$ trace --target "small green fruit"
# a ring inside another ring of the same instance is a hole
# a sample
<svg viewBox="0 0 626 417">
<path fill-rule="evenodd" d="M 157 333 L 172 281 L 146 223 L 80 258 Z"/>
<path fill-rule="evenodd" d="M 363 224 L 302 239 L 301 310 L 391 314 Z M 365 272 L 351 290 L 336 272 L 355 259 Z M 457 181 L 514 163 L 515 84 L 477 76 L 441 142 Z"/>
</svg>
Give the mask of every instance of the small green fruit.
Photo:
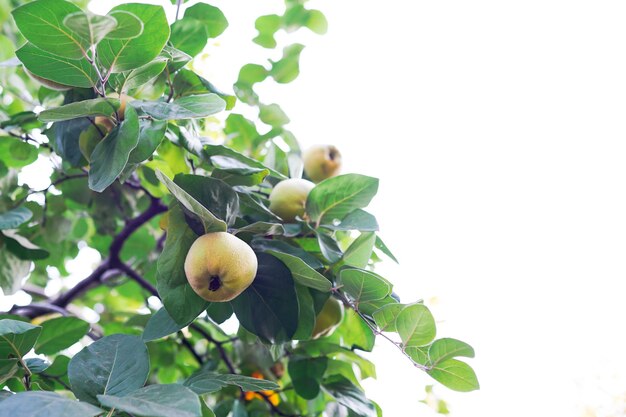
<svg viewBox="0 0 626 417">
<path fill-rule="evenodd" d="M 258 264 L 257 258 L 250 246 L 234 235 L 224 232 L 207 233 L 195 240 L 189 250 L 184 263 L 184 270 L 188 281 L 193 290 L 201 297 L 208 301 L 215 302 L 224 302 L 232 300 L 251 285 L 256 275 Z"/>
<path fill-rule="evenodd" d="M 336 175 L 340 172 L 341 164 L 341 154 L 335 146 L 329 145 L 316 145 L 304 151 L 302 158 L 306 175 L 313 181 L 317 183 Z"/>
<path fill-rule="evenodd" d="M 302 179 L 293 178 L 282 181 L 276 185 L 270 194 L 269 198 L 270 202 L 270 210 L 286 222 L 294 222 L 297 216 L 303 217 L 305 209 L 306 200 L 309 193 L 315 186 L 312 182 Z"/>
<path fill-rule="evenodd" d="M 343 315 L 343 306 L 341 302 L 335 298 L 331 296 L 326 302 L 317 316 L 312 334 L 313 338 L 330 335 L 341 322 Z"/>
</svg>

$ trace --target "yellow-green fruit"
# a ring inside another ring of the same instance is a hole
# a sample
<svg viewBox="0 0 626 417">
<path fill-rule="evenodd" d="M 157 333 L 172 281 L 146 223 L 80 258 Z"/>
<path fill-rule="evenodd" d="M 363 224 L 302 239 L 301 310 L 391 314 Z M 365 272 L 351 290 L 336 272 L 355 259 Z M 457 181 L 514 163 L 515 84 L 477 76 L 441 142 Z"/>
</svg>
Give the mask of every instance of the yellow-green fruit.
<svg viewBox="0 0 626 417">
<path fill-rule="evenodd" d="M 342 319 L 343 313 L 343 306 L 340 301 L 333 297 L 330 297 L 326 302 L 319 313 L 316 318 L 315 325 L 312 333 L 312 337 L 315 338 L 328 335 L 333 332 L 336 327 L 338 326 Z"/>
<path fill-rule="evenodd" d="M 106 127 L 102 125 L 97 125 L 98 127 L 90 125 L 87 129 L 81 132 L 79 136 L 79 148 L 81 152 L 87 161 L 90 162 L 90 157 L 93 151 L 98 144 L 102 139 L 102 134 L 106 135 L 108 131 Z"/>
<path fill-rule="evenodd" d="M 269 198 L 270 202 L 270 210 L 275 214 L 285 221 L 290 222 L 294 222 L 297 216 L 303 217 L 305 209 L 306 200 L 309 193 L 315 186 L 312 182 L 302 179 L 293 178 L 282 181 L 276 185 L 270 194 Z"/>
<path fill-rule="evenodd" d="M 44 78 L 34 74 L 28 70 L 29 69 L 24 68 L 25 72 L 32 78 L 44 86 L 50 89 L 58 91 L 66 91 L 71 89 L 72 87 L 67 85 L 61 84 Z"/>
<path fill-rule="evenodd" d="M 197 238 L 190 248 L 185 260 L 184 269 L 189 284 L 198 295 L 206 300 L 213 302 L 225 302 L 233 299 L 251 285 L 256 275 L 258 263 L 255 254 L 248 244 L 231 234 L 224 232 L 207 233 Z"/>
<path fill-rule="evenodd" d="M 339 173 L 341 166 L 341 154 L 335 146 L 329 145 L 315 145 L 304 152 L 302 156 L 304 166 L 304 170 L 307 176 L 313 181 L 317 183 L 336 175 Z"/>
</svg>

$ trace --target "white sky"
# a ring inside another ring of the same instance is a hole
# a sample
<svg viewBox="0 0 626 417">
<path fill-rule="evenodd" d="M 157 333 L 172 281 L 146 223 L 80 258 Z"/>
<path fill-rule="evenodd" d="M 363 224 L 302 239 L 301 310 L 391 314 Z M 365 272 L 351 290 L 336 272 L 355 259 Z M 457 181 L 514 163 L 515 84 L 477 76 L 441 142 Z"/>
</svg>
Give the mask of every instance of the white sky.
<svg viewBox="0 0 626 417">
<path fill-rule="evenodd" d="M 258 89 L 265 103 L 279 102 L 292 120 L 290 127 L 303 144 L 334 143 L 344 154 L 345 170 L 380 177 L 380 191 L 371 210 L 378 216 L 382 236 L 401 261 L 401 265 L 385 264 L 379 271 L 392 281 L 405 302 L 425 298 L 440 321 L 440 335 L 463 339 L 475 346 L 478 357 L 470 362 L 478 372 L 482 390 L 460 395 L 439 386 L 435 390 L 449 402 L 454 417 L 582 416 L 583 406 L 597 407 L 599 416 L 622 416 L 624 412 L 612 414 L 615 395 L 626 393 L 626 339 L 623 328 L 626 307 L 622 282 L 626 274 L 625 115 L 626 107 L 626 2 L 606 0 L 449 1 L 349 0 L 310 2 L 325 13 L 331 25 L 327 36 L 305 36 L 300 79 L 284 87 L 269 83 Z M 212 2 L 223 9 L 232 24 L 216 48 L 211 47 L 207 73 L 217 85 L 228 89 L 242 64 L 280 56 L 252 45 L 254 17 L 281 10 L 279 1 L 223 0 Z M 369 395 L 380 403 L 387 417 L 432 415 L 418 400 L 424 397 L 423 385 L 431 382 L 382 340 L 372 358 L 377 364 L 379 379 L 365 384 Z M 105 13 L 116 2 L 96 0 L 94 10 Z"/>
</svg>

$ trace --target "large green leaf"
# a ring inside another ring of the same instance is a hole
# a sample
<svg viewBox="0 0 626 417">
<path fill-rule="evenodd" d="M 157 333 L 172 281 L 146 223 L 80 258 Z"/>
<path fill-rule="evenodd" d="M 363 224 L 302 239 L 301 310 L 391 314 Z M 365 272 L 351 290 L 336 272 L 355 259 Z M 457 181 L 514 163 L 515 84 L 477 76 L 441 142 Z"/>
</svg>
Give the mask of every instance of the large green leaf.
<svg viewBox="0 0 626 417">
<path fill-rule="evenodd" d="M 20 259 L 25 260 L 38 260 L 47 258 L 50 254 L 49 252 L 35 245 L 26 238 L 18 234 L 14 231 L 8 230 L 9 231 L 4 231 L 0 237 L 0 243 L 3 239 L 7 249 Z"/>
<path fill-rule="evenodd" d="M 286 253 L 271 250 L 266 252 L 281 260 L 289 269 L 295 282 L 314 289 L 325 292 L 329 292 L 332 288 L 332 284 L 328 279 L 305 263 L 303 260 L 297 257 Z"/>
<path fill-rule="evenodd" d="M 128 164 L 138 164 L 150 158 L 158 147 L 164 138 L 165 132 L 167 127 L 167 123 L 163 121 L 155 121 L 145 120 L 141 119 L 140 124 L 139 139 L 136 147 L 132 151 L 129 156 Z"/>
<path fill-rule="evenodd" d="M 68 374 L 73 392 L 79 400 L 95 404 L 99 403 L 97 396 L 101 394 L 108 395 L 127 395 L 142 387 L 146 381 L 150 368 L 147 348 L 140 337 L 122 334 L 115 334 L 98 340 L 82 350 L 71 359 L 68 368 Z"/>
<path fill-rule="evenodd" d="M 379 276 L 371 272 L 359 269 L 354 269 L 350 268 L 340 271 L 340 279 L 343 286 L 343 290 L 357 303 L 368 302 L 382 299 L 391 293 L 391 284 Z"/>
<path fill-rule="evenodd" d="M 202 370 L 189 377 L 183 384 L 199 395 L 219 391 L 225 386 L 230 385 L 234 385 L 238 386 L 245 391 L 258 391 L 275 390 L 280 387 L 274 382 L 241 375 L 231 374 L 221 374 L 210 371 Z"/>
<path fill-rule="evenodd" d="M 114 73 L 131 70 L 148 63 L 158 56 L 168 40 L 170 32 L 165 13 L 161 6 L 134 3 L 118 5 L 108 14 L 117 17 L 113 12 L 121 11 L 128 12 L 140 19 L 143 23 L 143 32 L 139 36 L 129 39 L 113 39 L 105 38 L 98 45 L 97 50 L 100 60 L 105 67 Z"/>
<path fill-rule="evenodd" d="M 218 8 L 202 2 L 200 2 L 186 9 L 184 16 L 185 18 L 194 19 L 203 23 L 207 29 L 208 36 L 211 38 L 215 38 L 224 32 L 224 31 L 228 26 L 228 22 L 222 11 Z"/>
<path fill-rule="evenodd" d="M 440 363 L 459 356 L 473 358 L 474 356 L 474 350 L 471 346 L 464 342 L 453 338 L 442 338 L 433 342 L 428 351 L 429 357 L 429 366 L 435 366 Z"/>
<path fill-rule="evenodd" d="M 242 326 L 247 330 L 263 339 L 272 343 L 277 343 L 289 340 L 294 334 L 298 325 L 298 303 L 291 273 L 285 264 L 272 255 L 257 252 L 258 264 L 257 274 L 252 284 L 247 289 L 231 302 L 234 311 Z"/>
<path fill-rule="evenodd" d="M 233 225 L 239 213 L 239 199 L 237 193 L 229 186 L 220 180 L 214 178 L 198 175 L 186 175 L 180 174 L 175 177 L 175 183 L 183 189 L 197 201 L 201 203 L 205 208 L 210 208 L 211 213 L 229 225 Z"/>
<path fill-rule="evenodd" d="M 17 138 L 6 136 L 8 137 L 0 137 L 0 159 L 6 167 L 13 168 L 20 168 L 29 165 L 37 159 L 38 151 L 36 147 Z"/>
<path fill-rule="evenodd" d="M 81 11 L 79 7 L 69 2 L 61 0 L 38 0 L 23 5 L 15 9 L 12 13 L 15 21 L 20 31 L 29 42 L 42 49 L 57 56 L 72 59 L 80 59 L 84 57 L 90 46 L 89 38 L 83 37 L 68 27 L 63 22 L 66 16 Z"/>
<path fill-rule="evenodd" d="M 243 164 L 244 167 L 256 168 L 269 170 L 271 175 L 276 178 L 282 179 L 286 179 L 287 177 L 279 172 L 268 167 L 254 159 L 250 158 L 223 145 L 210 145 L 208 144 L 203 146 L 202 156 L 210 162 L 211 162 L 214 157 L 218 156 L 230 158 Z"/>
<path fill-rule="evenodd" d="M 165 185 L 172 194 L 181 204 L 186 210 L 196 216 L 200 220 L 203 225 L 205 233 L 223 231 L 227 231 L 227 223 L 217 217 L 202 204 L 186 191 L 160 171 L 156 170 L 156 177 Z"/>
<path fill-rule="evenodd" d="M 117 21 L 113 17 L 97 15 L 86 11 L 79 11 L 66 15 L 63 20 L 63 24 L 67 28 L 73 31 L 83 40 L 85 40 L 88 45 L 95 45 L 109 33 L 117 27 Z"/>
<path fill-rule="evenodd" d="M 426 372 L 436 380 L 452 390 L 463 392 L 467 392 L 479 389 L 479 383 L 476 375 L 473 369 L 467 364 L 461 361 L 454 359 L 449 359 L 439 363 L 431 369 Z"/>
<path fill-rule="evenodd" d="M 89 324 L 75 317 L 59 317 L 44 322 L 41 326 L 42 328 L 41 333 L 35 346 L 35 353 L 42 354 L 48 355 L 57 353 L 62 350 L 69 347 L 80 340 L 89 330 Z"/>
<path fill-rule="evenodd" d="M 151 385 L 122 396 L 106 395 L 98 395 L 98 399 L 103 406 L 127 412 L 137 416 L 146 417 L 201 417 L 200 400 L 198 396 L 191 390 L 183 385 L 175 384 L 170 384 L 166 385 Z"/>
<path fill-rule="evenodd" d="M 316 187 L 309 193 L 306 204 L 306 212 L 311 220 L 320 223 L 332 223 L 335 219 L 341 220 L 348 214 L 354 210 L 366 207 L 375 195 L 378 189 L 378 179 L 358 174 L 346 174 L 327 179 L 316 185 Z"/>
<path fill-rule="evenodd" d="M 90 404 L 79 402 L 53 392 L 37 391 L 27 391 L 15 394 L 5 399 L 0 407 L 0 417 L 34 416 L 51 417 L 93 417 L 104 413 L 104 411 Z"/>
<path fill-rule="evenodd" d="M 54 122 L 90 116 L 108 116 L 117 111 L 120 105 L 120 101 L 116 99 L 95 98 L 97 99 L 93 99 L 75 102 L 51 109 L 42 111 L 38 116 L 39 120 L 46 122 Z"/>
<path fill-rule="evenodd" d="M 383 306 L 377 310 L 373 313 L 373 317 L 377 325 L 381 331 L 385 331 L 390 332 L 397 331 L 396 325 L 396 321 L 397 317 L 400 312 L 404 307 L 404 305 L 397 303 L 391 303 Z"/>
<path fill-rule="evenodd" d="M 169 103 L 162 101 L 135 101 L 131 103 L 134 106 L 155 119 L 160 120 L 175 120 L 199 118 L 206 117 L 224 110 L 226 105 L 225 101 L 216 94 L 211 93 L 209 94 L 203 94 L 187 96 L 180 98 Z"/>
<path fill-rule="evenodd" d="M 188 283 L 184 270 L 184 262 L 189 249 L 198 236 L 188 227 L 182 208 L 178 203 L 171 207 L 168 215 L 169 219 L 168 231 L 164 249 L 158 259 L 157 266 L 157 287 L 159 294 L 168 313 L 174 321 L 180 325 L 186 325 L 198 316 L 207 307 L 208 302 L 197 295 Z"/>
<path fill-rule="evenodd" d="M 106 17 L 111 17 L 117 21 L 115 29 L 106 34 L 106 38 L 111 40 L 116 39 L 123 40 L 136 38 L 142 34 L 144 29 L 144 23 L 136 14 L 123 10 L 111 10 Z"/>
<path fill-rule="evenodd" d="M 359 268 L 365 268 L 368 264 L 372 254 L 376 238 L 376 234 L 372 232 L 367 232 L 361 234 L 349 247 L 345 252 L 342 260 L 343 264 Z"/>
<path fill-rule="evenodd" d="M 377 231 L 380 229 L 376 219 L 372 214 L 360 209 L 356 209 L 348 214 L 338 223 L 325 223 L 320 226 L 333 230 L 341 230 L 343 231 L 358 230 L 362 232 Z"/>
<path fill-rule="evenodd" d="M 195 56 L 203 50 L 208 41 L 208 34 L 206 26 L 201 22 L 197 20 L 185 17 L 173 23 L 171 27 L 171 33 L 170 40 L 173 46 L 191 56 Z"/>
<path fill-rule="evenodd" d="M 347 408 L 351 411 L 353 416 L 364 417 L 377 417 L 376 409 L 372 403 L 367 399 L 362 391 L 346 378 L 340 375 L 334 375 L 323 383 L 325 390 L 336 399 L 338 403 Z"/>
<path fill-rule="evenodd" d="M 37 47 L 31 43 L 27 43 L 16 51 L 16 55 L 26 68 L 35 75 L 54 82 L 68 86 L 88 88 L 95 86 L 98 80 L 98 76 L 96 70 L 88 63 L 86 59 L 71 59 L 57 56 Z"/>
<path fill-rule="evenodd" d="M 23 206 L 13 209 L 0 214 L 0 230 L 14 229 L 31 219 L 33 214 L 29 209 Z"/>
<path fill-rule="evenodd" d="M 5 359 L 10 356 L 18 358 L 21 358 L 32 349 L 41 331 L 41 327 L 24 322 L 10 319 L 4 319 L 0 321 L 0 359 Z"/>
<path fill-rule="evenodd" d="M 166 66 L 167 62 L 166 58 L 159 56 L 150 62 L 129 72 L 126 76 L 120 89 L 123 92 L 136 88 L 138 88 L 150 82 L 162 73 Z"/>
<path fill-rule="evenodd" d="M 288 365 L 288 372 L 295 390 L 300 396 L 306 399 L 311 400 L 317 397 L 320 391 L 320 383 L 328 365 L 328 357 L 320 357 L 318 358 L 291 358 Z"/>
<path fill-rule="evenodd" d="M 137 145 L 139 138 L 139 120 L 136 111 L 131 106 L 127 106 L 125 112 L 124 119 L 119 126 L 117 126 L 101 141 L 97 145 L 91 155 L 91 168 L 89 172 L 89 188 L 100 193 L 113 183 L 123 170 L 127 163 L 131 152 Z"/>
<path fill-rule="evenodd" d="M 396 319 L 396 326 L 398 333 L 401 337 L 404 348 L 424 346 L 432 342 L 436 334 L 436 326 L 435 321 L 429 309 L 422 304 L 418 303 L 406 306 L 401 310 Z"/>
</svg>

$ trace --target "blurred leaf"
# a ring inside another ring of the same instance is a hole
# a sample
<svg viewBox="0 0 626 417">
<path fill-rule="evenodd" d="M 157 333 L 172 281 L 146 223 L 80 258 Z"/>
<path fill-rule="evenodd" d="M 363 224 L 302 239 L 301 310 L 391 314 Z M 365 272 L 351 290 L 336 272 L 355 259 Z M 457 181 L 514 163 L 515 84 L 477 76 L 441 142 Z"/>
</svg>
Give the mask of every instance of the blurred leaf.
<svg viewBox="0 0 626 417">
<path fill-rule="evenodd" d="M 304 48 L 304 45 L 298 44 L 293 44 L 284 48 L 283 53 L 283 57 L 278 61 L 272 63 L 272 67 L 269 73 L 277 83 L 288 83 L 296 79 L 299 74 L 299 58 L 301 53 Z"/>
<path fill-rule="evenodd" d="M 24 361 L 26 365 L 26 366 L 30 371 L 31 372 L 35 374 L 39 374 L 45 371 L 50 365 L 50 363 L 40 358 L 29 358 Z"/>
<path fill-rule="evenodd" d="M 116 25 L 114 29 L 106 34 L 106 39 L 117 39 L 124 40 L 136 38 L 142 34 L 144 29 L 144 24 L 142 20 L 134 14 L 130 12 L 122 10 L 111 10 L 107 17 L 111 17 L 116 20 Z"/>
<path fill-rule="evenodd" d="M 232 186 L 240 185 L 247 186 L 254 186 L 262 183 L 269 173 L 269 169 L 251 168 L 215 168 L 212 173 L 212 177 L 216 178 Z"/>
<path fill-rule="evenodd" d="M 288 369 L 291 380 L 295 390 L 300 396 L 306 399 L 311 400 L 318 396 L 320 389 L 320 383 L 328 365 L 328 357 L 321 357 L 319 358 L 294 358 L 289 361 Z"/>
<path fill-rule="evenodd" d="M 101 394 L 110 395 L 127 395 L 142 387 L 146 381 L 150 368 L 148 353 L 147 349 L 140 337 L 121 334 L 115 334 L 98 340 L 82 350 L 71 359 L 68 368 L 68 373 L 71 384 L 72 390 L 78 399 L 94 404 L 99 404 L 97 396 Z"/>
<path fill-rule="evenodd" d="M 98 395 L 98 399 L 103 406 L 128 412 L 137 416 L 150 417 L 201 417 L 200 405 L 200 401 L 197 395 L 189 389 L 179 384 L 170 384 L 166 385 L 151 385 L 122 396 L 108 395 Z"/>
<path fill-rule="evenodd" d="M 256 43 L 266 48 L 276 48 L 277 43 L 274 37 L 275 33 L 281 28 L 281 18 L 277 15 L 273 14 L 258 17 L 255 22 L 255 27 L 259 34 L 252 40 Z"/>
<path fill-rule="evenodd" d="M 207 27 L 200 21 L 186 17 L 173 23 L 171 27 L 171 33 L 170 40 L 173 46 L 191 56 L 195 56 L 203 50 L 208 41 L 208 34 Z"/>
<path fill-rule="evenodd" d="M 182 325 L 179 324 L 174 321 L 165 308 L 161 308 L 154 314 L 150 318 L 144 330 L 142 338 L 145 342 L 156 340 L 175 333 L 187 326 L 189 323 Z"/>
<path fill-rule="evenodd" d="M 64 26 L 77 34 L 79 39 L 88 46 L 97 44 L 101 40 L 110 32 L 115 29 L 118 23 L 115 19 L 109 16 L 103 16 L 94 14 L 89 12 L 85 12 L 81 10 L 76 12 L 65 15 L 62 21 Z M 80 59 L 87 50 L 81 50 L 81 55 L 76 59 Z"/>
<path fill-rule="evenodd" d="M 89 188 L 97 192 L 102 192 L 113 183 L 123 170 L 127 163 L 131 152 L 137 145 L 139 138 L 139 122 L 137 114 L 132 106 L 126 106 L 124 119 L 119 126 L 115 127 L 96 147 L 91 155 L 91 168 L 89 171 Z"/>
<path fill-rule="evenodd" d="M 20 168 L 29 165 L 37 159 L 38 151 L 36 147 L 17 138 L 6 136 L 8 137 L 0 137 L 0 159 L 6 167 L 13 168 Z"/>
<path fill-rule="evenodd" d="M 0 214 L 0 230 L 15 229 L 22 224 L 26 222 L 32 218 L 33 213 L 27 208 L 22 206 L 13 209 Z"/>
<path fill-rule="evenodd" d="M 18 359 L 0 359 L 0 384 L 3 384 L 17 373 L 18 369 Z M 0 398 L 0 401 L 2 401 L 2 398 Z"/>
<path fill-rule="evenodd" d="M 284 112 L 279 105 L 275 104 L 271 104 L 267 105 L 261 104 L 259 107 L 259 117 L 262 122 L 273 127 L 281 126 L 289 123 L 291 121 L 288 117 Z"/>
<path fill-rule="evenodd" d="M 363 392 L 354 385 L 354 384 L 344 377 L 339 375 L 334 375 L 323 383 L 325 390 L 336 399 L 338 403 L 351 410 L 354 416 L 365 417 L 378 417 L 374 406 L 365 396 Z"/>
<path fill-rule="evenodd" d="M 0 248 L 0 287 L 3 290 L 5 297 L 13 294 L 21 288 L 21 280 L 29 274 L 32 263 L 29 261 L 22 260 L 4 248 Z"/>
<path fill-rule="evenodd" d="M 228 26 L 228 22 L 222 11 L 218 8 L 202 2 L 200 2 L 186 9 L 184 17 L 194 19 L 200 21 L 206 26 L 208 35 L 211 38 L 215 38 L 224 32 Z"/>
<path fill-rule="evenodd" d="M 275 257 L 264 253 L 257 253 L 258 263 L 257 274 L 252 284 L 247 289 L 231 302 L 234 311 L 241 325 L 247 330 L 265 340 L 274 343 L 290 340 L 298 327 L 298 304 L 292 276 L 288 268 Z"/>
<path fill-rule="evenodd" d="M 58 417 L 72 416 L 73 417 L 93 417 L 102 414 L 104 411 L 92 405 L 76 401 L 52 392 L 36 391 L 27 391 L 15 394 L 3 400 L 0 409 L 0 417 L 33 416 Z"/>
<path fill-rule="evenodd" d="M 183 384 L 199 395 L 218 391 L 227 385 L 235 385 L 239 387 L 244 391 L 260 391 L 275 390 L 280 388 L 275 382 L 236 374 L 220 374 L 213 372 L 199 371 L 186 380 Z"/>
</svg>

